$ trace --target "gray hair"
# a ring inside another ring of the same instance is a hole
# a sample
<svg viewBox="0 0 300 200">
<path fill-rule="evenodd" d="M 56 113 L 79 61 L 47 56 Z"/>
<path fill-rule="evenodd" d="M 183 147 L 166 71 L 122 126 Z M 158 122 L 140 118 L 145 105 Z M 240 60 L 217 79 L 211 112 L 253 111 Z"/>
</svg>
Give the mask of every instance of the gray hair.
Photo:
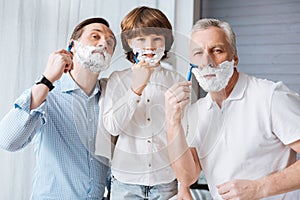
<svg viewBox="0 0 300 200">
<path fill-rule="evenodd" d="M 233 54 L 236 55 L 237 51 L 236 46 L 236 38 L 232 28 L 229 23 L 225 22 L 226 21 L 221 21 L 217 19 L 209 18 L 205 18 L 197 21 L 194 25 L 191 31 L 191 35 L 196 32 L 208 29 L 210 27 L 217 27 L 223 30 L 225 33 L 227 37 L 227 41 L 229 42 Z"/>
</svg>

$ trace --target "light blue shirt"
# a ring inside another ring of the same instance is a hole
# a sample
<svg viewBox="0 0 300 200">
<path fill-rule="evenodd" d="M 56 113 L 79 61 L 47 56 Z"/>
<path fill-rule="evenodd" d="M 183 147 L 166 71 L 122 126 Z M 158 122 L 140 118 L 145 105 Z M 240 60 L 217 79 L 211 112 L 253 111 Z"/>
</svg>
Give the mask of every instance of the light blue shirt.
<svg viewBox="0 0 300 200">
<path fill-rule="evenodd" d="M 104 192 L 108 167 L 106 159 L 94 155 L 94 149 L 95 137 L 97 129 L 99 108 L 98 101 L 101 93 L 99 84 L 98 83 L 93 93 L 89 96 L 84 93 L 73 80 L 69 74 L 64 74 L 61 79 L 55 82 L 55 88 L 49 93 L 45 102 L 41 104 L 38 108 L 30 111 L 31 89 L 27 90 L 16 100 L 14 108 L 4 117 L 0 123 L 0 147 L 9 151 L 16 151 L 26 146 L 29 142 L 33 142 L 36 155 L 36 166 L 33 184 L 33 190 L 31 199 L 42 200 L 72 200 L 95 199 L 102 199 Z"/>
</svg>

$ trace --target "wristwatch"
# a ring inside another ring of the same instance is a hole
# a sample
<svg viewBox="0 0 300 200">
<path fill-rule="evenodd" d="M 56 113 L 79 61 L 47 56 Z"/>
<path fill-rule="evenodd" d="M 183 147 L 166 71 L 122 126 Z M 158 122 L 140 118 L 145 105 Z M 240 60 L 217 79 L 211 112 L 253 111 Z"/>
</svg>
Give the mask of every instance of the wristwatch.
<svg viewBox="0 0 300 200">
<path fill-rule="evenodd" d="M 41 84 L 42 84 L 46 85 L 49 89 L 50 92 L 54 87 L 52 83 L 43 75 L 40 75 L 42 76 L 38 79 L 37 80 L 35 83 L 36 85 Z"/>
</svg>

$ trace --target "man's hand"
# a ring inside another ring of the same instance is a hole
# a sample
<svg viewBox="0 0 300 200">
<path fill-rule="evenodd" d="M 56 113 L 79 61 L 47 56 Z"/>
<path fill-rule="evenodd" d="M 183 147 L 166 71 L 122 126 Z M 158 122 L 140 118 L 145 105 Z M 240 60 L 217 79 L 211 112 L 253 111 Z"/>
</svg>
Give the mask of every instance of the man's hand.
<svg viewBox="0 0 300 200">
<path fill-rule="evenodd" d="M 50 54 L 46 68 L 43 74 L 47 79 L 53 83 L 61 77 L 63 73 L 65 73 L 72 69 L 73 69 L 73 64 L 72 60 L 73 56 L 71 53 L 64 49 L 61 49 Z"/>
<path fill-rule="evenodd" d="M 142 61 L 137 64 L 135 64 L 132 66 L 133 78 L 133 82 L 132 89 L 136 94 L 141 95 L 144 89 L 147 85 L 150 79 L 151 75 L 154 70 L 154 68 L 149 66 L 143 59 Z"/>
<path fill-rule="evenodd" d="M 262 190 L 261 187 L 258 181 L 252 180 L 234 180 L 222 184 L 217 186 L 218 190 L 218 192 L 222 198 L 222 199 L 227 200 L 253 200 L 260 199 L 264 196 L 261 194 Z"/>
<path fill-rule="evenodd" d="M 183 116 L 183 113 L 186 106 L 190 101 L 190 94 L 191 92 L 190 87 L 192 83 L 187 81 L 183 81 L 185 82 L 180 82 L 173 85 L 170 89 L 169 88 L 165 94 L 165 104 L 166 114 L 167 124 L 171 122 L 173 123 L 177 122 L 180 122 Z"/>
</svg>

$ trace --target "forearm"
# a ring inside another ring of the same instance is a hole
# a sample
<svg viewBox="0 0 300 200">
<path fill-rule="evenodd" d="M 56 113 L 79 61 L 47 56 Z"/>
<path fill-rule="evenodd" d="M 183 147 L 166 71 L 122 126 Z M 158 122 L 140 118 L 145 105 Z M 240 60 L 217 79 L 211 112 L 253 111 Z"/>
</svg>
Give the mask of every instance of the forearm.
<svg viewBox="0 0 300 200">
<path fill-rule="evenodd" d="M 185 187 L 189 186 L 195 182 L 198 178 L 200 173 L 200 166 L 197 158 L 193 155 L 192 150 L 188 147 L 184 133 L 183 129 L 180 123 L 167 123 L 167 131 L 168 149 L 169 157 L 172 166 L 177 178 L 181 185 Z"/>
<path fill-rule="evenodd" d="M 298 160 L 298 161 L 291 165 L 285 169 L 277 172 L 270 175 L 257 180 L 257 181 L 260 186 L 262 194 L 262 197 L 266 197 L 278 194 L 280 194 L 288 192 L 295 190 L 300 189 L 300 160 Z"/>
<path fill-rule="evenodd" d="M 32 86 L 31 95 L 30 111 L 38 107 L 45 101 L 49 91 L 49 89 L 46 85 L 42 84 L 40 84 Z"/>
</svg>

